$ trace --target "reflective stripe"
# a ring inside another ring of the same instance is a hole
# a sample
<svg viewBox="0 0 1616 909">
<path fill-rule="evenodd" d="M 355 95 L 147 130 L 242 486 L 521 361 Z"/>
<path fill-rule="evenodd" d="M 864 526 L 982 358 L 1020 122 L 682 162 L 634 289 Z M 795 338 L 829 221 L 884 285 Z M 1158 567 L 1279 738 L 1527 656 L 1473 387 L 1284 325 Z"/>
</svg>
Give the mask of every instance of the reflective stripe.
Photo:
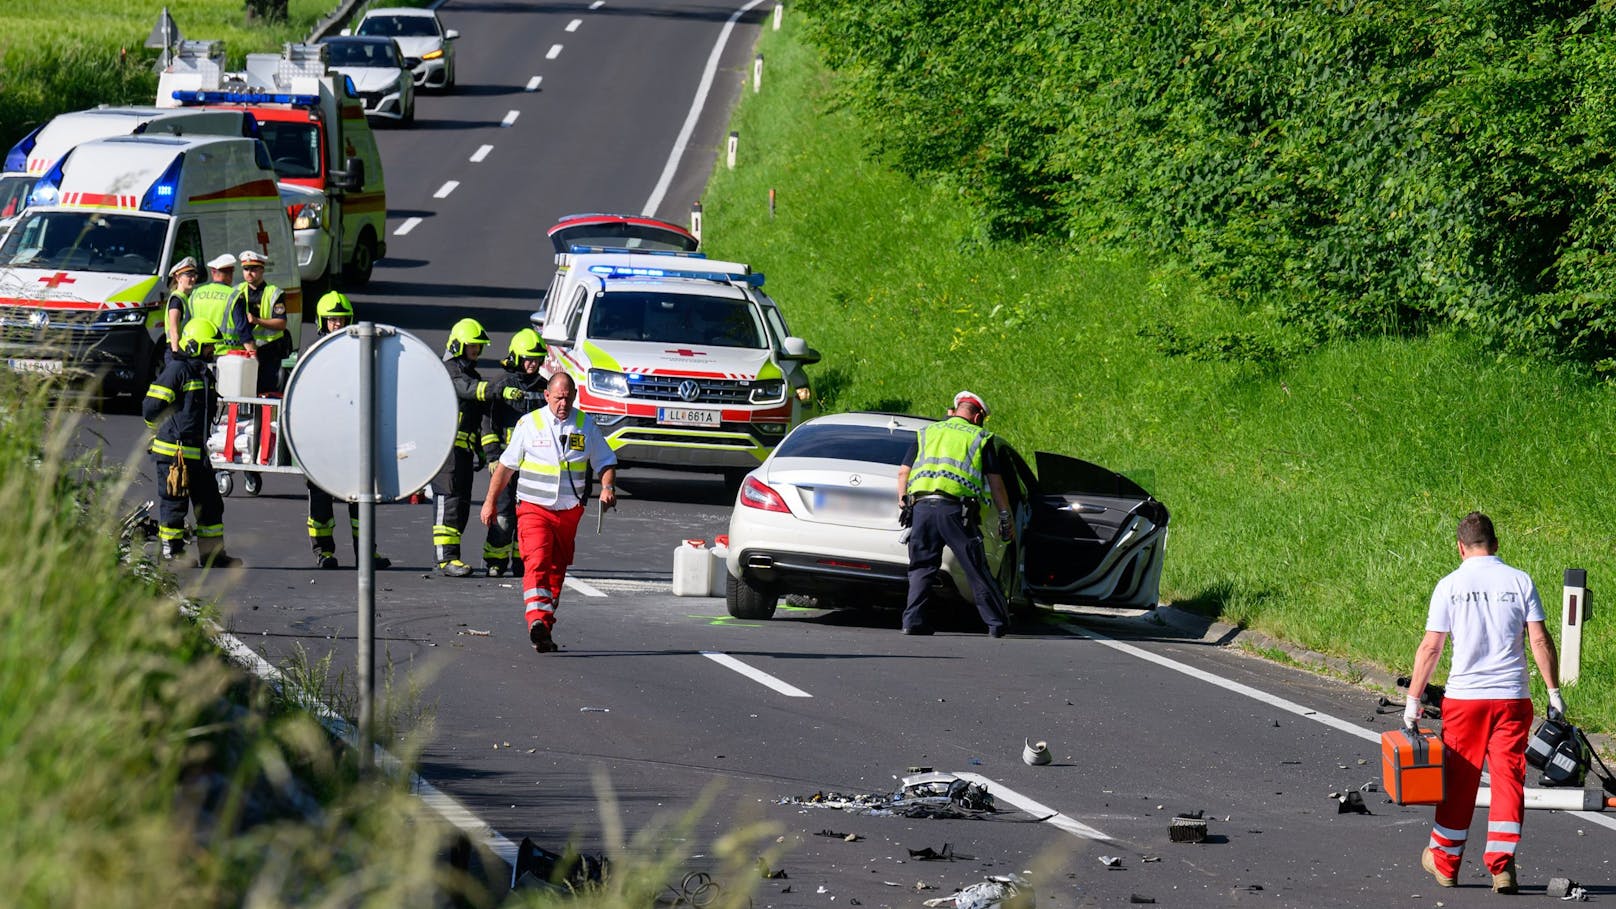
<svg viewBox="0 0 1616 909">
<path fill-rule="evenodd" d="M 321 522 L 309 517 L 307 521 L 310 537 L 328 537 L 333 535 L 335 524 L 334 520 Z"/>
<path fill-rule="evenodd" d="M 222 524 L 205 525 L 199 524 L 195 527 L 195 532 L 198 539 L 203 539 L 222 538 L 224 532 L 224 528 Z"/>
<path fill-rule="evenodd" d="M 1439 824 L 1433 824 L 1433 835 L 1441 837 L 1451 842 L 1462 842 L 1466 841 L 1468 835 L 1468 831 L 1463 829 L 1454 829 L 1445 827 Z"/>
<path fill-rule="evenodd" d="M 982 447 L 991 434 L 957 417 L 921 428 L 917 434 L 917 457 L 909 475 L 907 493 L 917 496 L 927 492 L 942 492 L 964 499 L 980 499 L 985 497 L 982 468 Z"/>
<path fill-rule="evenodd" d="M 1488 840 L 1485 849 L 1485 853 L 1490 854 L 1498 853 L 1514 855 L 1518 846 L 1518 841 L 1514 840 Z"/>
<path fill-rule="evenodd" d="M 434 525 L 432 529 L 433 536 L 432 541 L 434 545 L 459 545 L 463 533 L 450 526 L 444 525 Z"/>
<path fill-rule="evenodd" d="M 159 526 L 158 535 L 159 540 L 168 541 L 182 540 L 184 536 L 184 528 L 173 528 L 165 526 Z"/>
<path fill-rule="evenodd" d="M 153 398 L 166 402 L 173 402 L 175 399 L 175 392 L 165 386 L 154 384 L 148 389 L 147 396 Z"/>
<path fill-rule="evenodd" d="M 482 445 L 485 447 L 491 446 L 499 444 L 499 436 L 491 433 L 482 435 L 480 440 Z"/>
<path fill-rule="evenodd" d="M 1520 835 L 1522 828 L 1521 822 L 1497 821 L 1489 821 L 1488 828 L 1489 835 L 1493 833 Z"/>
<path fill-rule="evenodd" d="M 150 448 L 152 453 L 162 456 L 171 456 L 180 455 L 187 459 L 198 460 L 202 457 L 200 446 L 189 446 L 154 438 Z"/>
<path fill-rule="evenodd" d="M 563 458 L 557 463 L 547 463 L 529 456 L 524 450 L 518 468 L 517 487 L 518 499 L 543 506 L 553 505 L 560 501 L 561 479 L 563 473 L 567 474 L 569 485 L 576 491 L 576 476 L 587 476 L 589 465 L 586 451 L 567 450 L 558 457 Z M 582 433 L 585 417 L 583 410 L 575 410 L 573 424 L 578 432 Z M 531 416 L 536 426 L 541 425 L 539 416 L 535 414 Z"/>
<path fill-rule="evenodd" d="M 1433 837 L 1430 841 L 1429 848 L 1443 852 L 1450 855 L 1458 856 L 1462 856 L 1464 849 L 1464 843 L 1451 846 L 1443 844 Z"/>
<path fill-rule="evenodd" d="M 207 386 L 205 381 L 201 380 L 190 380 L 183 385 L 181 391 L 185 393 L 198 392 L 205 391 Z"/>
<path fill-rule="evenodd" d="M 483 549 L 483 554 L 485 559 L 508 559 L 512 552 L 513 547 L 510 543 L 502 546 L 494 546 L 485 542 Z"/>
<path fill-rule="evenodd" d="M 484 381 L 477 384 L 474 393 L 477 401 L 487 401 L 487 393 L 489 386 L 488 382 Z"/>
<path fill-rule="evenodd" d="M 266 283 L 259 301 L 257 316 L 262 319 L 276 318 L 273 311 L 275 303 L 281 299 L 282 291 L 278 286 Z M 254 325 L 251 331 L 256 343 L 261 345 L 277 340 L 285 335 L 285 330 L 274 330 Z M 242 282 L 237 289 L 245 298 L 251 288 L 247 282 Z"/>
</svg>

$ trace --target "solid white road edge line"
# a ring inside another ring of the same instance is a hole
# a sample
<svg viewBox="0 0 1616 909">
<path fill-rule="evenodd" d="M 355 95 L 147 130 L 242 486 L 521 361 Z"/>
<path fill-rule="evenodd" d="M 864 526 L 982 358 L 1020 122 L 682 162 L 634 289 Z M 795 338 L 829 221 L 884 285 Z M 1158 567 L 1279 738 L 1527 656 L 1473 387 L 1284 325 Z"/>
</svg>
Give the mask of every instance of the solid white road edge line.
<svg viewBox="0 0 1616 909">
<path fill-rule="evenodd" d="M 445 182 L 434 194 L 434 198 L 439 199 L 447 198 L 459 185 L 458 181 L 451 180 Z"/>
<path fill-rule="evenodd" d="M 403 236 L 408 234 L 417 226 L 421 223 L 423 219 L 419 217 L 410 217 L 395 229 L 394 236 Z"/>
<path fill-rule="evenodd" d="M 470 157 L 469 160 L 472 163 L 481 163 L 493 151 L 493 145 L 481 145 Z"/>
<path fill-rule="evenodd" d="M 542 81 L 542 76 L 535 75 L 526 84 L 525 91 L 532 92 L 538 90 Z"/>
<path fill-rule="evenodd" d="M 451 796 L 438 789 L 416 773 L 410 772 L 407 779 L 411 793 L 477 843 L 481 844 L 511 867 L 515 868 L 518 846 Z M 238 638 L 226 632 L 211 620 L 203 620 L 188 611 L 193 619 L 202 622 L 217 644 L 236 661 L 279 690 L 283 688 L 285 680 L 281 672 Z M 359 744 L 357 730 L 322 701 L 300 696 L 300 702 L 313 705 L 315 716 L 328 731 L 355 749 Z M 397 777 L 403 773 L 403 763 L 380 746 L 374 746 L 375 765 L 390 776 Z"/>
<path fill-rule="evenodd" d="M 996 800 L 1008 803 L 1028 814 L 1037 817 L 1042 821 L 1081 838 L 1096 840 L 1111 840 L 1106 834 L 1017 792 L 987 777 L 975 773 L 955 772 L 956 777 L 980 784 L 988 788 Z"/>
<path fill-rule="evenodd" d="M 565 32 L 571 33 L 576 32 L 582 23 L 582 19 L 572 19 L 565 28 Z"/>
<path fill-rule="evenodd" d="M 799 697 L 808 698 L 812 695 L 773 676 L 721 652 L 702 651 L 701 655 L 719 664 L 789 697 Z"/>
<path fill-rule="evenodd" d="M 1150 652 L 1086 629 L 1073 629 L 1074 633 L 1116 650 L 1281 709 L 1379 745 L 1379 733 L 1312 709 L 1292 701 Z M 1597 812 L 1565 811 L 1563 813 L 1616 831 L 1616 820 Z"/>
<path fill-rule="evenodd" d="M 500 125 L 503 127 L 509 127 L 513 125 L 521 114 L 516 110 L 510 110 L 502 120 Z"/>
<path fill-rule="evenodd" d="M 563 48 L 562 44 L 557 43 L 552 45 L 546 53 L 546 60 L 554 60 L 558 58 L 561 53 Z"/>
<path fill-rule="evenodd" d="M 565 577 L 563 583 L 563 585 L 572 589 L 585 596 L 592 597 L 606 597 L 607 595 L 597 588 L 583 581 L 570 577 Z"/>
<path fill-rule="evenodd" d="M 738 19 L 765 0 L 750 0 L 746 4 L 733 12 L 725 23 L 710 53 L 695 96 L 659 179 L 642 209 L 643 214 L 654 217 L 670 186 L 703 108 L 715 77 L 721 55 Z"/>
</svg>

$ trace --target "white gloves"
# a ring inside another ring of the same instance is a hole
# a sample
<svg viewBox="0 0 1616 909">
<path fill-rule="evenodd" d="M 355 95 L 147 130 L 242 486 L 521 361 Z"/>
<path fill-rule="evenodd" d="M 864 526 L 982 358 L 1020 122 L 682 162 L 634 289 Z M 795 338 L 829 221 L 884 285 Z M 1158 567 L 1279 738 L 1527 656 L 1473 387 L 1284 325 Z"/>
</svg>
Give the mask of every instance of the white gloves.
<svg viewBox="0 0 1616 909">
<path fill-rule="evenodd" d="M 1550 712 L 1558 715 L 1563 716 L 1565 712 L 1565 704 L 1559 688 L 1552 688 L 1547 691 Z"/>
<path fill-rule="evenodd" d="M 1403 724 L 1405 728 L 1410 728 L 1414 726 L 1421 715 L 1422 708 L 1419 696 L 1411 694 L 1406 698 L 1405 709 L 1403 715 Z"/>
</svg>

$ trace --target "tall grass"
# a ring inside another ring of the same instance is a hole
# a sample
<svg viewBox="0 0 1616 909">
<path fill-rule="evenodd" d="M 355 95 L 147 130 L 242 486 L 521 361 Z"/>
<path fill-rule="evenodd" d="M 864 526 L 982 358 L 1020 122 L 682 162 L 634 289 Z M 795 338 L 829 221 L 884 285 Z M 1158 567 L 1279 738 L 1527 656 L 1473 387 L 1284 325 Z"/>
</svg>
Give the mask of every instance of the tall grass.
<svg viewBox="0 0 1616 909">
<path fill-rule="evenodd" d="M 940 414 L 959 387 L 983 393 L 995 410 L 990 426 L 1023 449 L 1064 451 L 1138 478 L 1174 511 L 1163 598 L 1330 653 L 1406 672 L 1434 582 L 1458 564 L 1453 538 L 1456 519 L 1474 508 L 1490 512 L 1499 528 L 1503 558 L 1533 574 L 1557 632 L 1562 569 L 1585 567 L 1595 587 L 1616 576 L 1610 541 L 1615 407 L 1609 387 L 1567 369 L 1492 353 L 1463 335 L 1357 341 L 1241 364 L 1206 356 L 1165 354 L 1166 325 L 1195 326 L 1239 344 L 1251 320 L 1199 293 L 1196 283 L 1170 268 L 1098 253 L 983 242 L 975 214 L 949 185 L 916 185 L 874 161 L 862 124 L 836 103 L 829 75 L 800 40 L 789 12 L 782 32 L 764 31 L 765 91 L 745 94 L 733 125 L 742 138 L 737 169 L 718 166 L 704 201 L 706 242 L 713 253 L 763 269 L 793 328 L 825 355 L 813 376 L 826 409 L 876 408 Z M 1595 621 L 1585 632 L 1582 680 L 1567 692 L 1573 719 L 1604 730 L 1616 729 L 1616 623 Z M 768 190 L 777 191 L 778 214 L 768 215 Z"/>
</svg>

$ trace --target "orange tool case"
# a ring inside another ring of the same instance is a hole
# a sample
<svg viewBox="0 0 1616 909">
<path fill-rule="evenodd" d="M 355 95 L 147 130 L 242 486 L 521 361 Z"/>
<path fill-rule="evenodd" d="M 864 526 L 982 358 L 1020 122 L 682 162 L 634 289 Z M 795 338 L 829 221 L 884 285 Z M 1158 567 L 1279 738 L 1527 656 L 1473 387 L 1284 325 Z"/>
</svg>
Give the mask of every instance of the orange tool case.
<svg viewBox="0 0 1616 909">
<path fill-rule="evenodd" d="M 1416 729 L 1398 729 L 1382 732 L 1383 784 L 1387 795 L 1398 805 L 1436 805 L 1442 801 L 1445 793 L 1443 768 L 1444 748 L 1438 733 Z"/>
</svg>

